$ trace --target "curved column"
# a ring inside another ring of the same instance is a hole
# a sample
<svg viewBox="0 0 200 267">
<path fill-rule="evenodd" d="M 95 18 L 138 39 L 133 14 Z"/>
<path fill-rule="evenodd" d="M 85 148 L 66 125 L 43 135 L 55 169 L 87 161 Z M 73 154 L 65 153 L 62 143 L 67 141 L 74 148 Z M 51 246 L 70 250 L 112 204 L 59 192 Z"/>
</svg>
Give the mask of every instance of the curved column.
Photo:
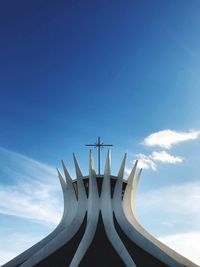
<svg viewBox="0 0 200 267">
<path fill-rule="evenodd" d="M 99 215 L 99 198 L 97 184 L 96 180 L 96 176 L 93 157 L 91 152 L 90 150 L 89 163 L 89 194 L 88 198 L 87 219 L 87 223 L 85 232 L 81 241 L 73 258 L 71 262 L 70 267 L 74 267 L 79 266 L 80 263 L 84 256 L 94 237 L 97 226 L 98 219 Z"/>
<path fill-rule="evenodd" d="M 105 168 L 104 176 L 101 195 L 101 209 L 103 221 L 106 233 L 108 238 L 116 251 L 126 266 L 131 267 L 136 267 L 136 266 L 133 260 L 129 254 L 126 248 L 118 235 L 117 231 L 115 230 L 113 218 L 113 211 L 111 199 L 110 172 L 110 152 L 108 151 Z"/>
<path fill-rule="evenodd" d="M 147 259 L 149 266 L 190 267 L 199 267 L 171 249 L 159 241 L 147 232 L 137 221 L 135 211 L 135 201 L 137 189 L 142 170 L 135 176 L 137 165 L 137 160 L 129 176 L 123 199 L 122 201 L 123 180 L 126 158 L 126 154 L 123 160 L 119 171 L 113 194 L 113 198 L 111 198 L 111 186 L 110 153 L 108 150 L 100 198 L 98 192 L 96 176 L 93 157 L 90 150 L 89 161 L 89 193 L 87 197 L 82 174 L 78 163 L 74 154 L 73 155 L 77 179 L 75 188 L 74 190 L 73 182 L 63 161 L 62 164 L 65 176 L 65 180 L 59 170 L 57 170 L 63 193 L 64 203 L 63 215 L 61 221 L 52 233 L 35 245 L 1 267 L 31 267 L 40 264 L 45 264 L 53 258 L 56 262 L 55 266 L 59 265 L 59 255 L 62 251 L 62 260 L 66 259 L 67 265 L 71 267 L 76 267 L 85 262 L 83 259 L 92 242 L 92 244 L 96 247 L 94 238 L 96 231 L 99 218 L 103 229 L 103 234 L 106 238 L 106 242 L 110 242 L 109 248 L 113 247 L 112 251 L 120 257 L 115 259 L 119 260 L 129 267 L 136 267 L 133 258 L 139 266 L 145 265 L 141 258 Z M 103 225 L 99 215 L 101 210 L 102 215 Z M 71 250 L 70 244 L 73 244 L 73 249 Z M 87 213 L 87 221 L 84 220 Z M 42 261 L 47 259 L 46 263 Z M 115 215 L 116 221 L 113 220 Z M 78 232 L 78 240 L 76 233 Z M 127 252 L 126 245 L 129 250 Z M 72 251 L 69 255 L 65 255 Z"/>
<path fill-rule="evenodd" d="M 115 187 L 115 189 L 113 197 L 113 210 L 117 221 L 119 225 L 129 239 L 133 241 L 135 244 L 153 255 L 155 257 L 159 252 L 159 258 L 158 258 L 161 262 L 165 263 L 167 259 L 168 266 L 179 267 L 183 266 L 177 263 L 172 259 L 168 256 L 164 254 L 165 253 L 155 246 L 154 245 L 152 246 L 151 242 L 148 240 L 137 231 L 130 223 L 127 219 L 124 212 L 122 205 L 122 195 L 123 177 L 125 165 L 125 156 L 121 165 L 121 167 L 118 174 L 118 178 Z M 132 171 L 132 175 L 134 175 L 136 169 L 136 165 L 135 165 Z M 163 258 L 167 258 L 164 262 Z M 171 265 L 169 265 L 170 262 Z"/>
<path fill-rule="evenodd" d="M 141 174 L 141 170 L 135 178 L 134 177 L 137 163 L 136 163 L 128 179 L 128 181 L 123 200 L 123 208 L 125 215 L 129 222 L 140 235 L 142 238 L 138 240 L 141 248 L 142 248 L 164 263 L 171 267 L 178 266 L 185 266 L 196 267 L 198 266 L 191 262 L 187 259 L 173 250 L 162 243 L 147 232 L 138 222 L 135 215 L 135 200 L 137 189 L 138 184 Z"/>
<path fill-rule="evenodd" d="M 60 181 L 61 186 L 63 194 L 64 204 L 64 208 L 62 217 L 60 222 L 56 228 L 47 236 L 36 244 L 31 247 L 10 261 L 2 266 L 3 267 L 10 267 L 17 266 L 21 264 L 27 260 L 27 259 L 38 251 L 57 235 L 57 234 L 63 230 L 66 221 L 68 221 L 67 218 L 68 218 L 70 222 L 70 217 L 74 217 L 74 211 L 71 215 L 69 210 L 74 210 L 76 207 L 77 203 L 74 192 L 73 191 L 72 184 L 72 180 L 70 176 L 67 177 L 67 183 L 64 179 L 61 174 L 59 170 L 57 169 L 59 181 Z"/>
<path fill-rule="evenodd" d="M 66 227 L 70 224 L 76 213 L 77 212 L 78 204 L 75 192 L 73 186 L 73 181 L 69 173 L 63 160 L 62 161 L 62 165 L 66 181 L 69 188 L 69 189 L 66 193 L 66 194 L 68 198 L 68 207 L 66 211 L 65 210 L 65 215 L 63 218 L 63 226 Z"/>
<path fill-rule="evenodd" d="M 78 206 L 76 210 L 75 208 L 75 215 L 68 224 L 65 220 L 65 225 L 62 231 L 61 231 L 50 241 L 43 247 L 28 259 L 28 260 L 19 266 L 23 267 L 29 267 L 34 266 L 39 263 L 46 258 L 66 244 L 76 233 L 79 229 L 84 219 L 86 213 L 87 203 L 87 199 L 85 190 L 82 178 L 82 174 L 77 176 L 77 183 L 79 187 L 78 198 Z M 67 180 L 69 178 L 68 174 L 69 174 L 66 167 L 63 162 L 64 171 Z M 73 187 L 72 185 L 73 199 L 74 197 L 76 198 Z M 78 164 L 76 160 L 76 162 L 76 171 L 77 173 L 77 168 Z"/>
</svg>

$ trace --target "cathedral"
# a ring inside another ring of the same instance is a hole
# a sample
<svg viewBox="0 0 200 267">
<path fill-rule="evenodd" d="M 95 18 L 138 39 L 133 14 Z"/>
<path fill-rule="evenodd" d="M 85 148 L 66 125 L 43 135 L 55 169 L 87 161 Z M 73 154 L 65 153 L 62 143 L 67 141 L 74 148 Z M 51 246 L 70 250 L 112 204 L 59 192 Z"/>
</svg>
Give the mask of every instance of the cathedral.
<svg viewBox="0 0 200 267">
<path fill-rule="evenodd" d="M 76 174 L 76 179 L 72 179 L 63 161 L 62 160 L 63 174 L 58 170 L 58 177 L 62 188 L 64 203 L 64 207 L 62 219 L 54 231 L 39 242 L 2 266 L 3 267 L 65 267 L 75 267 L 79 266 L 84 267 L 107 267 L 111 266 L 116 267 L 121 266 L 136 267 L 196 267 L 198 266 L 165 245 L 148 233 L 138 222 L 135 213 L 135 201 L 138 184 L 140 179 L 142 170 L 137 170 L 137 160 L 127 180 L 123 179 L 126 160 L 126 154 L 124 157 L 117 176 L 111 175 L 110 153 L 108 149 L 107 157 L 105 165 L 104 174 L 96 173 L 94 165 L 93 155 L 90 150 L 89 157 L 89 176 L 83 176 L 75 155 L 73 155 Z"/>
</svg>

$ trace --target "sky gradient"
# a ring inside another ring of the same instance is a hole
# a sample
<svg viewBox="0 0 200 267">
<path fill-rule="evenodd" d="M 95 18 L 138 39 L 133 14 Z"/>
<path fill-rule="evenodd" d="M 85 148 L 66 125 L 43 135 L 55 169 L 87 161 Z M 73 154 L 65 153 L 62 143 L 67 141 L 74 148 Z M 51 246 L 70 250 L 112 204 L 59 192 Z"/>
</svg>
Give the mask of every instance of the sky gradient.
<svg viewBox="0 0 200 267">
<path fill-rule="evenodd" d="M 200 153 L 200 110 L 199 106 L 200 92 L 200 4 L 199 0 L 185 1 L 172 0 L 154 1 L 115 0 L 87 1 L 43 0 L 39 1 L 11 0 L 2 0 L 0 6 L 0 178 L 0 264 L 39 240 L 54 228 L 62 213 L 62 196 L 55 168 L 61 166 L 60 160 L 64 159 L 73 177 L 72 152 L 75 152 L 84 175 L 88 175 L 88 150 L 84 145 L 95 141 L 99 135 L 107 143 L 112 143 L 112 173 L 117 174 L 124 152 L 128 153 L 126 177 L 136 159 L 139 159 L 139 166 L 144 168 L 138 194 L 137 208 L 138 218 L 147 230 L 181 253 L 200 264 L 200 251 L 198 247 L 200 240 Z M 102 167 L 105 160 L 106 149 L 102 149 Z M 165 211 L 161 206 L 168 203 Z M 17 243 L 13 245 L 13 236 Z"/>
</svg>

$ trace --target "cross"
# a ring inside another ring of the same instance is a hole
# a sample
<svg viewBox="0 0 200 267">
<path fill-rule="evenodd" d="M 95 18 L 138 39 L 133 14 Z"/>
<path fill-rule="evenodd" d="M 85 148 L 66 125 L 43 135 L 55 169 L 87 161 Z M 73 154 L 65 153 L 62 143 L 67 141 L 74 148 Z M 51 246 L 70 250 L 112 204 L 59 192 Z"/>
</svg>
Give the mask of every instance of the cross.
<svg viewBox="0 0 200 267">
<path fill-rule="evenodd" d="M 86 144 L 86 146 L 90 146 L 94 147 L 98 149 L 98 173 L 100 176 L 100 152 L 101 148 L 105 147 L 106 146 L 111 147 L 109 146 L 114 146 L 110 144 L 104 144 L 100 139 L 100 137 L 98 137 L 98 139 L 96 143 L 94 144 Z"/>
</svg>

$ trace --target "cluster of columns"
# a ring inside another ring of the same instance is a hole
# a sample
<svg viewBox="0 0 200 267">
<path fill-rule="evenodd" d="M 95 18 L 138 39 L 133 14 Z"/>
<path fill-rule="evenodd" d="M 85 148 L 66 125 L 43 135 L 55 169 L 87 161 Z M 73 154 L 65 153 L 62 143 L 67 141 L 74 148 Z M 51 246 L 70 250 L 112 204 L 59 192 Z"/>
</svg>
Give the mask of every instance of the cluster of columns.
<svg viewBox="0 0 200 267">
<path fill-rule="evenodd" d="M 97 180 L 92 153 L 89 154 L 89 182 L 88 187 L 89 191 L 87 196 L 84 183 L 84 179 L 75 155 L 73 155 L 76 174 L 76 187 L 63 161 L 62 162 L 64 177 L 58 169 L 57 172 L 62 189 L 64 202 L 64 209 L 62 218 L 56 229 L 45 238 L 18 256 L 1 267 L 27 267 L 36 266 L 64 246 L 73 238 L 80 228 L 86 217 L 86 225 L 84 233 L 69 264 L 70 267 L 81 266 L 81 262 L 95 237 L 100 212 L 102 217 L 106 235 L 111 245 L 119 256 L 124 266 L 137 267 L 141 266 L 135 259 L 118 233 L 115 226 L 114 220 L 116 220 L 121 229 L 131 242 L 135 244 L 140 248 L 163 264 L 163 266 L 178 267 L 197 267 L 197 266 L 156 239 L 143 229 L 136 219 L 135 210 L 135 199 L 139 180 L 141 176 L 142 169 L 136 175 L 137 164 L 137 160 L 129 176 L 124 193 L 123 192 L 123 178 L 126 160 L 126 154 L 124 157 L 117 177 L 111 176 L 110 156 L 110 152 L 108 151 L 105 167 L 104 174 L 102 178 L 102 185 L 100 195 L 98 189 Z M 113 195 L 111 197 L 111 179 L 116 179 Z"/>
</svg>

